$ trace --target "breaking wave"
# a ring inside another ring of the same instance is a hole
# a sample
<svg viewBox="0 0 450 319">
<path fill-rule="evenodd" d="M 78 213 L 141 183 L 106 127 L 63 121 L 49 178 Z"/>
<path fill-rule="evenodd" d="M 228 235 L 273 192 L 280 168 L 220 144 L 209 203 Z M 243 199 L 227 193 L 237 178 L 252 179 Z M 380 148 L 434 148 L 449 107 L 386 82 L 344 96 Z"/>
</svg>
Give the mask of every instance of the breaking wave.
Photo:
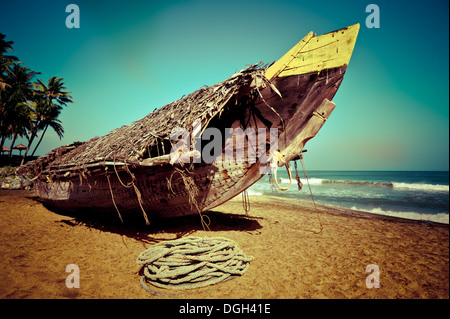
<svg viewBox="0 0 450 319">
<path fill-rule="evenodd" d="M 312 185 L 318 185 L 323 184 L 324 179 L 316 178 L 309 178 L 309 184 Z M 289 184 L 289 179 L 287 178 L 280 178 L 281 183 L 284 184 Z M 307 182 L 307 180 L 305 179 L 301 179 L 301 182 L 304 184 L 308 183 Z M 293 183 L 296 182 L 294 178 L 292 180 Z"/>
<path fill-rule="evenodd" d="M 400 189 L 411 189 L 429 191 L 436 191 L 449 192 L 449 185 L 444 185 L 424 184 L 403 183 L 393 183 L 393 188 Z"/>
<path fill-rule="evenodd" d="M 449 185 L 424 184 L 416 183 L 387 182 L 364 181 L 342 180 L 337 180 L 314 178 L 309 178 L 309 184 L 312 185 L 338 184 L 358 186 L 365 186 L 380 187 L 396 189 L 402 189 L 423 191 L 434 192 L 449 192 Z M 281 183 L 285 184 L 289 184 L 289 179 L 285 178 L 281 178 Z M 307 179 L 301 179 L 302 183 L 305 184 L 307 183 Z"/>
</svg>

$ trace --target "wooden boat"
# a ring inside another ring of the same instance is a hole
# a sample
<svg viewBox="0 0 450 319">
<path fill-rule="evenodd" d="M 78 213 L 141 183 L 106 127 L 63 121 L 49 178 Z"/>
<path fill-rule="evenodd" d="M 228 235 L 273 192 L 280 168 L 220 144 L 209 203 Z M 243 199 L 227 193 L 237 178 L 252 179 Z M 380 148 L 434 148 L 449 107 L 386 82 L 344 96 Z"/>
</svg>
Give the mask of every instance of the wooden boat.
<svg viewBox="0 0 450 319">
<path fill-rule="evenodd" d="M 353 50 L 359 29 L 359 24 L 318 36 L 310 32 L 280 59 L 267 68 L 257 64 L 242 70 L 221 83 L 200 89 L 151 113 L 142 119 L 112 131 L 105 136 L 59 148 L 27 165 L 24 169 L 36 173 L 35 190 L 41 199 L 49 205 L 62 209 L 72 211 L 118 212 L 121 219 L 123 214 L 142 214 L 147 222 L 152 216 L 171 217 L 200 213 L 211 209 L 238 195 L 257 181 L 273 166 L 282 167 L 298 156 L 307 141 L 315 136 L 335 107 L 332 100 L 343 79 Z M 220 135 L 221 148 L 214 151 L 204 142 L 211 138 L 211 131 Z M 263 150 L 255 146 L 266 146 Z M 211 128 L 208 136 L 204 135 Z"/>
</svg>

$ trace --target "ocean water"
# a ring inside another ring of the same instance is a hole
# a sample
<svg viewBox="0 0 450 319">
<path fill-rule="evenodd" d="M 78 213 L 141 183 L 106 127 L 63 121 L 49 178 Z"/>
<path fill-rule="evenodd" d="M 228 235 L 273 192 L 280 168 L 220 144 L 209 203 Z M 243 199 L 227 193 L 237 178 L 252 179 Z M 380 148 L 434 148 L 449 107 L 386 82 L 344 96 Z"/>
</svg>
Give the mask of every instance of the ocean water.
<svg viewBox="0 0 450 319">
<path fill-rule="evenodd" d="M 377 214 L 393 216 L 410 219 L 444 223 L 449 224 L 449 171 L 433 171 L 307 171 L 308 180 L 299 166 L 298 170 L 303 186 L 299 192 L 295 176 L 295 171 L 292 172 L 292 186 L 286 191 L 281 192 L 271 186 L 268 174 L 248 189 L 248 195 L 268 195 L 312 201 L 307 180 L 316 203 L 331 206 L 340 207 Z M 280 186 L 287 186 L 289 182 L 288 175 L 285 168 L 279 168 L 277 173 Z"/>
</svg>

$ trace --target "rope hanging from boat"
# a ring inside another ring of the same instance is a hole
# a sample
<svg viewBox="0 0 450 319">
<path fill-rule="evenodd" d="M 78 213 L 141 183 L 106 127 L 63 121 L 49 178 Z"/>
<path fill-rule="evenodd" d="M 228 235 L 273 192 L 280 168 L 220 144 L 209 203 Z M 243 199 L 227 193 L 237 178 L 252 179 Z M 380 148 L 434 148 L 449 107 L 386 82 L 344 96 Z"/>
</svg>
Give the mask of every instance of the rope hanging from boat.
<svg viewBox="0 0 450 319">
<path fill-rule="evenodd" d="M 207 215 L 203 215 L 196 198 L 199 194 L 199 190 L 193 178 L 190 175 L 194 173 L 186 167 L 182 169 L 178 168 L 174 166 L 174 171 L 171 175 L 167 180 L 167 187 L 174 195 L 175 193 L 172 188 L 172 179 L 175 173 L 179 174 L 181 179 L 188 194 L 188 199 L 190 206 L 191 210 L 195 209 L 199 214 L 203 230 L 210 230 L 209 227 L 211 221 Z M 205 221 L 205 217 L 207 220 L 209 221 Z"/>
<path fill-rule="evenodd" d="M 285 166 L 287 170 L 289 178 L 289 184 L 287 187 L 283 187 L 278 184 L 277 175 L 277 165 L 282 153 L 274 152 L 272 158 L 271 165 L 273 172 L 273 176 L 270 174 L 269 179 L 273 187 L 273 181 L 280 191 L 284 191 L 290 188 L 292 181 L 292 176 L 290 170 L 289 163 L 286 163 Z M 323 228 L 315 201 L 309 181 L 308 175 L 307 174 L 305 165 L 303 159 L 303 151 L 301 151 L 298 157 L 302 166 L 303 173 L 306 179 L 310 193 L 313 204 L 319 221 L 320 229 L 319 231 L 314 233 L 318 234 L 322 232 Z M 294 165 L 296 173 L 295 179 L 297 180 L 298 188 L 300 192 L 303 186 L 298 172 L 297 161 L 297 157 L 294 161 Z"/>
<path fill-rule="evenodd" d="M 292 183 L 292 178 L 289 163 L 286 163 L 285 166 L 288 173 L 289 179 L 289 184 L 287 187 L 283 187 L 279 185 L 277 175 L 278 162 L 280 157 L 281 157 L 281 153 L 280 153 L 276 151 L 273 154 L 272 159 L 271 166 L 273 170 L 273 179 L 275 183 L 275 184 L 279 189 L 281 191 L 285 191 L 289 189 Z"/>
<path fill-rule="evenodd" d="M 115 201 L 111 185 L 109 176 L 107 172 L 108 168 L 106 165 L 105 169 L 106 173 L 106 177 L 108 182 L 109 187 L 111 196 L 114 206 L 115 207 L 119 217 L 122 223 L 124 223 L 123 219 L 119 210 L 115 202 Z"/>
<path fill-rule="evenodd" d="M 298 171 L 297 163 L 297 159 L 295 159 L 294 162 L 294 166 L 296 174 L 295 178 L 297 182 L 299 192 L 300 190 L 301 192 L 303 185 L 300 178 Z"/>
<path fill-rule="evenodd" d="M 279 189 L 281 191 L 285 191 L 289 189 L 292 184 L 292 178 L 290 170 L 289 163 L 286 163 L 285 166 L 288 173 L 289 178 L 289 182 L 288 186 L 284 187 L 279 185 L 277 179 L 277 168 L 275 167 L 273 171 L 274 179 L 274 181 L 276 185 Z"/>
<path fill-rule="evenodd" d="M 259 90 L 257 85 L 256 88 L 256 89 L 261 99 L 270 110 L 271 110 L 279 117 L 282 124 L 283 129 L 283 133 L 285 130 L 285 123 L 283 119 L 277 111 L 271 106 L 266 102 L 263 96 Z M 266 81 L 275 92 L 281 97 L 281 95 L 274 85 L 269 81 L 266 78 Z"/>
<path fill-rule="evenodd" d="M 309 189 L 312 201 L 313 201 L 314 207 L 319 221 L 320 229 L 318 232 L 313 232 L 317 234 L 322 233 L 323 227 L 314 198 L 309 181 L 309 180 L 308 176 L 306 172 L 306 168 L 303 159 L 303 153 L 304 152 L 300 151 L 300 162 L 302 166 L 303 173 L 306 179 Z"/>
<path fill-rule="evenodd" d="M 141 209 L 147 226 L 151 224 L 146 213 L 142 205 L 142 196 L 140 192 L 135 183 L 135 176 L 129 169 L 127 164 L 125 162 L 124 168 L 130 175 L 132 179 L 130 183 L 124 184 L 120 177 L 116 168 L 116 156 L 114 156 L 113 165 L 114 170 L 117 178 L 121 185 L 126 188 L 131 188 L 132 186 L 137 196 L 137 200 Z M 123 220 L 121 215 L 115 202 L 111 185 L 108 173 L 106 172 L 106 175 L 108 182 L 113 203 L 117 211 L 121 221 L 123 224 Z M 106 170 L 107 171 L 107 167 L 105 167 L 105 172 Z"/>
<path fill-rule="evenodd" d="M 253 260 L 253 256 L 246 256 L 236 243 L 230 239 L 219 237 L 214 238 L 190 237 L 174 240 L 161 242 L 140 253 L 137 258 L 136 263 L 142 265 L 140 283 L 144 289 L 153 294 L 162 294 L 157 291 L 150 288 L 148 284 L 159 288 L 180 290 L 200 288 L 215 284 L 235 278 L 237 276 L 241 276 L 249 269 L 249 262 Z"/>
</svg>

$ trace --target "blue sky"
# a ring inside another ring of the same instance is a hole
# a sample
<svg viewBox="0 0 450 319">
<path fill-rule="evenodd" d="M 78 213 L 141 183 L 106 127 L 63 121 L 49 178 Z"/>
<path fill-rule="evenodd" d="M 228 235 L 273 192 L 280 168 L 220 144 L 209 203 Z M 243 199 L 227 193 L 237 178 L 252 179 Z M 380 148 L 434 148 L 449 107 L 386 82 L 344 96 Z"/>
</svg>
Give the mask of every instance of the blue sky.
<svg viewBox="0 0 450 319">
<path fill-rule="evenodd" d="M 39 77 L 45 81 L 55 75 L 63 78 L 75 101 L 60 114 L 66 134 L 61 141 L 50 129 L 37 152 L 42 155 L 59 146 L 104 135 L 116 128 L 142 118 L 152 111 L 201 87 L 222 81 L 247 65 L 261 61 L 268 63 L 278 59 L 311 30 L 320 34 L 357 23 L 361 24 L 360 32 L 346 76 L 334 100 L 337 107 L 318 135 L 306 145 L 308 152 L 305 158 L 306 169 L 381 170 L 449 170 L 449 0 L 411 1 L 299 1 L 233 1 L 85 1 L 81 0 L 59 1 L 24 1 L 18 0 L 0 4 L 0 32 L 6 34 L 8 40 L 14 41 L 13 52 L 27 66 L 42 73 Z M 68 29 L 65 24 L 66 16 L 65 8 L 72 2 L 80 7 L 80 29 Z M 380 7 L 380 29 L 366 28 L 366 6 L 373 3 Z"/>
</svg>

